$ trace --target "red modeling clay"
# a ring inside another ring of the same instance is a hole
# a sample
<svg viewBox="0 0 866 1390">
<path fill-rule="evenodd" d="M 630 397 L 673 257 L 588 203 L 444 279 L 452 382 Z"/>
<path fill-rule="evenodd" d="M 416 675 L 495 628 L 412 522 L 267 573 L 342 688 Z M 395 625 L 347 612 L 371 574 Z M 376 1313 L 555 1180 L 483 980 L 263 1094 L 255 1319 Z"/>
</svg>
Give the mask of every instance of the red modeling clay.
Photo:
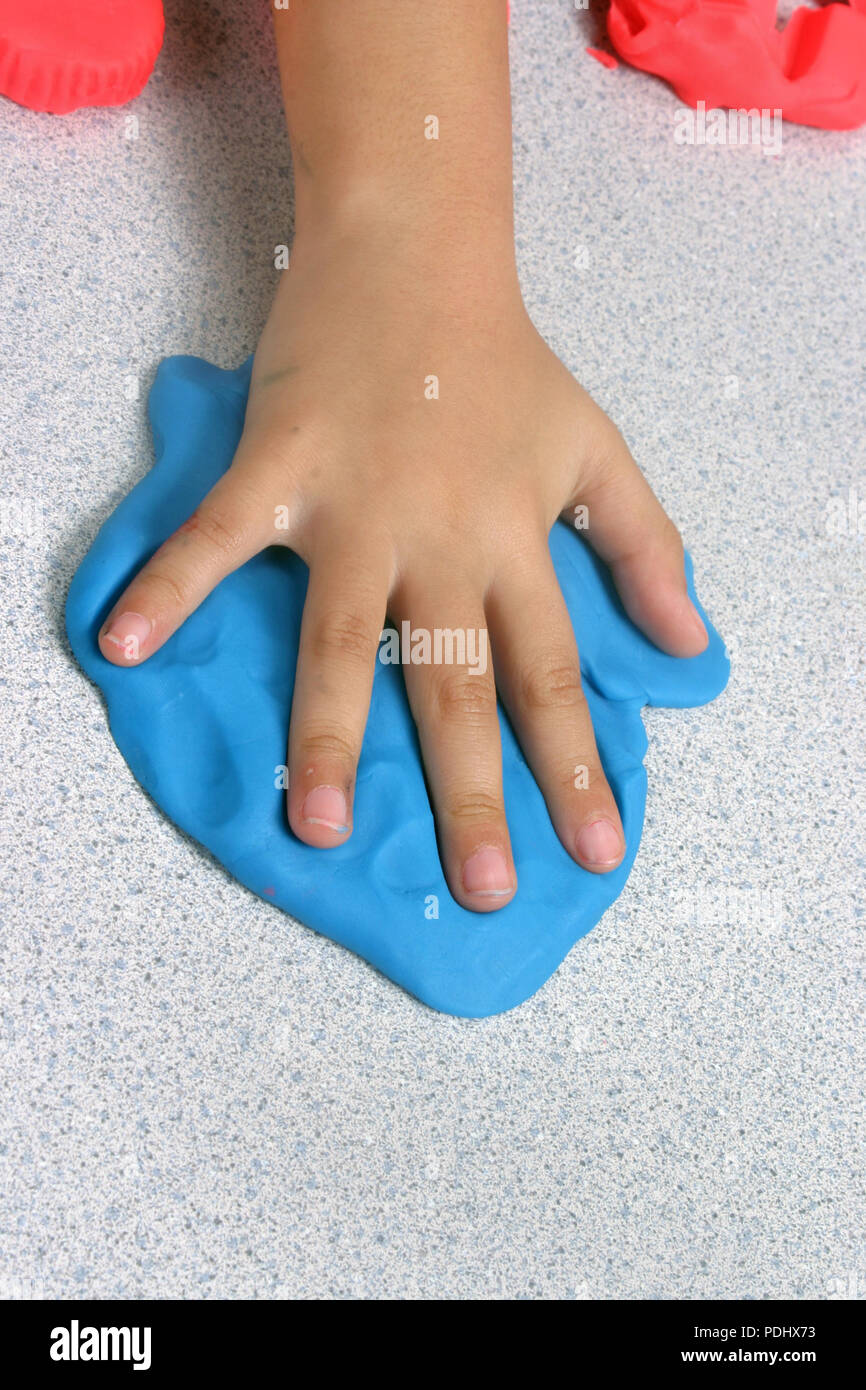
<svg viewBox="0 0 866 1390">
<path fill-rule="evenodd" d="M 585 51 L 590 56 L 607 68 L 612 70 L 618 68 L 619 65 L 617 60 L 614 56 L 603 51 L 588 46 Z"/>
<path fill-rule="evenodd" d="M 137 95 L 148 79 L 162 43 L 164 24 L 161 0 L 0 0 L 0 93 L 31 109 L 61 114 L 80 107 L 122 104 Z"/>
<path fill-rule="evenodd" d="M 608 18 L 608 34 L 620 57 L 634 66 L 665 78 L 683 101 L 694 107 L 701 101 L 709 108 L 780 110 L 787 121 L 836 129 L 850 129 L 866 122 L 866 0 L 852 0 L 852 4 L 831 3 L 820 9 L 797 8 L 782 31 L 776 30 L 776 0 L 612 0 Z"/>
</svg>

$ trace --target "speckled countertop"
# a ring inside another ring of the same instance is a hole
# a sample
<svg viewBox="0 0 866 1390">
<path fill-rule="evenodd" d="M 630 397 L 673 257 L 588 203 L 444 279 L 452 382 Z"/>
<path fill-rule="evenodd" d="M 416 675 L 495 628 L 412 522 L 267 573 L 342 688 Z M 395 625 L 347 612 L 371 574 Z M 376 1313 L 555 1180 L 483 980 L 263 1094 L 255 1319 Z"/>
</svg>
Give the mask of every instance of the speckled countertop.
<svg viewBox="0 0 866 1390">
<path fill-rule="evenodd" d="M 730 689 L 706 710 L 648 713 L 650 798 L 643 847 L 624 895 L 536 998 L 509 1015 L 474 1023 L 433 1014 L 354 957 L 256 900 L 170 825 L 136 786 L 108 735 L 101 701 L 71 660 L 61 622 L 66 586 L 101 521 L 150 463 L 143 402 L 160 357 L 184 351 L 234 365 L 252 349 L 274 289 L 273 249 L 290 232 L 289 162 L 265 3 L 170 3 L 165 48 L 151 83 L 133 106 L 52 119 L 0 102 L 3 383 L 0 536 L 3 793 L 0 1098 L 0 1297 L 31 1291 L 59 1297 L 670 1298 L 866 1295 L 862 1160 L 864 717 L 866 677 L 864 416 L 865 134 L 785 128 L 781 155 L 675 143 L 676 99 L 661 82 L 622 68 L 610 73 L 584 53 L 600 37 L 601 9 L 575 12 L 569 0 L 519 0 L 512 25 L 519 250 L 527 301 L 542 332 L 619 424 L 693 551 L 702 596 L 735 657 Z"/>
</svg>

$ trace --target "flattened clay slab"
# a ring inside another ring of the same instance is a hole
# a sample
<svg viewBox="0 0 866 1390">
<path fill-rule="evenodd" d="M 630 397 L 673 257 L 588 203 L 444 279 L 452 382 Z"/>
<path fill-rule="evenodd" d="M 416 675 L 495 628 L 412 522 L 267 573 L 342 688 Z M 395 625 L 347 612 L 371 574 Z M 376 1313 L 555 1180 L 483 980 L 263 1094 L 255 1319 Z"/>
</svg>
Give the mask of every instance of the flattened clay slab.
<svg viewBox="0 0 866 1390">
<path fill-rule="evenodd" d="M 574 943 L 591 929 L 623 888 L 639 845 L 646 793 L 642 705 L 694 706 L 710 701 L 726 684 L 729 667 L 721 640 L 702 612 L 711 638 L 706 652 L 686 661 L 659 652 L 626 618 L 604 568 L 571 530 L 558 522 L 550 546 L 579 644 L 583 674 L 602 760 L 621 809 L 628 845 L 626 861 L 612 874 L 595 876 L 575 865 L 557 840 L 542 797 L 502 714 L 505 797 L 520 887 L 514 901 L 496 914 L 473 914 L 454 903 L 444 882 L 416 737 L 399 666 L 377 664 L 370 715 L 357 781 L 353 836 L 339 849 L 320 851 L 298 842 L 288 827 L 277 771 L 284 761 L 296 655 L 307 573 L 302 561 L 283 548 L 270 548 L 223 581 L 175 635 L 141 667 L 117 668 L 102 657 L 95 639 L 108 610 L 142 563 L 188 516 L 231 462 L 242 428 L 251 363 L 227 372 L 188 356 L 163 362 L 149 400 L 157 462 L 105 523 L 72 582 L 67 605 L 67 631 L 77 660 L 106 697 L 112 734 L 137 780 L 176 824 L 210 850 L 237 879 L 268 902 L 353 950 L 426 1003 L 446 1013 L 479 1018 L 512 1008 L 533 994 L 557 968 Z"/>
</svg>

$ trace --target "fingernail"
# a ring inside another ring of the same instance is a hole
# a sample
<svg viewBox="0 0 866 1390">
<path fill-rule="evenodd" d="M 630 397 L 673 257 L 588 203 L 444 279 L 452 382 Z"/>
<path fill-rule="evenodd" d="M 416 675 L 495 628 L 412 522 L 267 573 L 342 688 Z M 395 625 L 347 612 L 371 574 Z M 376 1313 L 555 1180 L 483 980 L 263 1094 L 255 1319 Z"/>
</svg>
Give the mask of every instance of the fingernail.
<svg viewBox="0 0 866 1390">
<path fill-rule="evenodd" d="M 346 797 L 340 789 L 330 786 L 318 786 L 308 793 L 303 803 L 301 814 L 304 823 L 321 825 L 340 833 L 348 831 L 348 818 Z"/>
<path fill-rule="evenodd" d="M 623 848 L 622 837 L 615 825 L 609 819 L 599 819 L 582 827 L 576 838 L 576 851 L 579 858 L 584 863 L 601 867 L 611 866 L 620 860 Z"/>
<path fill-rule="evenodd" d="M 132 612 L 125 612 L 115 617 L 103 635 L 104 639 L 122 650 L 127 660 L 134 661 L 138 660 L 143 646 L 152 630 L 152 622 L 143 615 Z"/>
<path fill-rule="evenodd" d="M 500 850 L 486 845 L 473 853 L 466 861 L 463 868 L 463 885 L 466 892 L 474 895 L 489 896 L 504 896 L 511 893 L 513 885 L 506 857 Z"/>
</svg>

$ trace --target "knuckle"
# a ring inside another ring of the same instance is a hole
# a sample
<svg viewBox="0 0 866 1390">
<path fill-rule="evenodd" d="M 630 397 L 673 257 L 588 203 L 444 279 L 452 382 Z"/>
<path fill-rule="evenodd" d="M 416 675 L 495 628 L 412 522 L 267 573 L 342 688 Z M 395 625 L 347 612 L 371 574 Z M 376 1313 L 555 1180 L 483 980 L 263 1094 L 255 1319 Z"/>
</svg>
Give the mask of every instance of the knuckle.
<svg viewBox="0 0 866 1390">
<path fill-rule="evenodd" d="M 211 504 L 200 508 L 196 517 L 198 534 L 215 550 L 226 557 L 233 557 L 241 547 L 245 532 L 237 517 L 232 516 L 221 509 Z"/>
<path fill-rule="evenodd" d="M 478 788 L 466 788 L 450 793 L 444 800 L 443 810 L 450 820 L 459 824 L 475 824 L 488 823 L 504 819 L 504 805 L 501 797 L 492 792 L 487 792 Z"/>
<path fill-rule="evenodd" d="M 579 666 L 575 660 L 565 659 L 531 666 L 523 673 L 521 694 L 525 708 L 532 710 L 559 709 L 585 709 L 586 699 L 581 682 Z"/>
<path fill-rule="evenodd" d="M 582 754 L 580 760 L 562 767 L 560 778 L 561 791 L 569 794 L 576 790 L 584 797 L 600 802 L 613 797 L 595 748 Z"/>
<path fill-rule="evenodd" d="M 147 606 L 158 612 L 165 610 L 185 609 L 188 603 L 189 592 L 183 580 L 167 568 L 160 568 L 152 571 L 142 578 L 142 588 L 147 595 Z"/>
<path fill-rule="evenodd" d="M 436 684 L 435 701 L 436 709 L 443 722 L 484 723 L 495 714 L 495 694 L 490 682 L 481 676 L 473 676 L 467 670 L 444 674 Z"/>
<path fill-rule="evenodd" d="M 299 743 L 300 758 L 304 763 L 333 762 L 349 767 L 354 766 L 357 759 L 357 751 L 354 740 L 345 732 L 335 727 L 325 729 L 311 730 L 303 730 Z"/>
<path fill-rule="evenodd" d="M 311 639 L 312 657 L 319 659 L 327 659 L 335 657 L 347 657 L 356 661 L 371 661 L 375 644 L 369 616 L 355 611 L 346 610 L 328 613 L 316 621 Z"/>
<path fill-rule="evenodd" d="M 615 478 L 622 475 L 624 461 L 632 462 L 630 452 L 623 436 L 610 419 L 599 410 L 598 415 L 594 417 L 594 428 L 590 431 L 589 444 L 590 457 L 598 480 L 611 482 Z"/>
</svg>

